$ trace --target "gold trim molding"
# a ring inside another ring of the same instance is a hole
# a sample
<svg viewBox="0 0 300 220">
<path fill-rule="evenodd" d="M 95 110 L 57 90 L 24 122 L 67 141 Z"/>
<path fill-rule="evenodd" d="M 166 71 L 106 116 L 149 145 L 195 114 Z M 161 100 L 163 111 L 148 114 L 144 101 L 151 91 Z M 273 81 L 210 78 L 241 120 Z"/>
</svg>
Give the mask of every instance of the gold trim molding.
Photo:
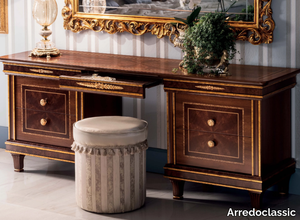
<svg viewBox="0 0 300 220">
<path fill-rule="evenodd" d="M 98 32 L 103 31 L 112 34 L 126 32 L 136 35 L 142 35 L 149 32 L 158 37 L 156 38 L 161 38 L 167 35 L 172 43 L 179 35 L 177 28 L 174 24 L 174 18 L 169 18 L 142 16 L 121 15 L 99 14 L 86 14 L 78 11 L 77 0 L 65 0 L 65 5 L 62 10 L 62 16 L 64 20 L 64 29 L 73 31 L 74 32 L 78 32 L 89 29 Z M 238 40 L 248 41 L 253 44 L 258 45 L 262 43 L 268 44 L 273 42 L 273 32 L 275 27 L 275 23 L 272 17 L 272 11 L 271 6 L 272 0 L 254 0 L 254 12 L 255 14 L 253 22 L 235 21 L 230 21 L 229 23 L 235 32 Z"/>
<path fill-rule="evenodd" d="M 241 22 L 241 25 L 237 24 L 232 24 L 237 35 L 237 40 L 249 41 L 251 43 L 255 45 L 260 45 L 258 44 L 264 43 L 268 44 L 273 42 L 273 32 L 275 27 L 275 23 L 272 17 L 273 12 L 272 11 L 271 6 L 272 0 L 255 0 L 256 15 L 255 20 L 255 26 L 253 27 L 247 27 L 245 28 Z"/>
<path fill-rule="evenodd" d="M 29 156 L 37 157 L 47 159 L 55 160 L 64 162 L 75 163 L 75 161 L 67 160 L 65 160 L 57 158 L 43 156 L 32 154 L 31 154 L 20 152 L 8 150 L 6 150 L 4 151 L 10 153 L 15 154 L 19 154 Z"/>
<path fill-rule="evenodd" d="M 49 73 L 49 74 L 53 73 L 53 71 L 40 69 L 30 69 L 30 71 L 40 73 Z"/>
<path fill-rule="evenodd" d="M 104 90 L 123 90 L 123 87 L 119 86 L 112 85 L 108 84 L 100 83 L 94 82 L 96 83 L 89 83 L 77 82 L 78 85 L 87 87 L 92 88 L 94 88 Z"/>
<path fill-rule="evenodd" d="M 196 88 L 200 88 L 201 89 L 214 91 L 215 90 L 219 91 L 224 90 L 226 89 L 224 88 L 212 86 L 195 86 Z"/>
<path fill-rule="evenodd" d="M 8 34 L 8 0 L 0 0 L 0 34 Z"/>
</svg>

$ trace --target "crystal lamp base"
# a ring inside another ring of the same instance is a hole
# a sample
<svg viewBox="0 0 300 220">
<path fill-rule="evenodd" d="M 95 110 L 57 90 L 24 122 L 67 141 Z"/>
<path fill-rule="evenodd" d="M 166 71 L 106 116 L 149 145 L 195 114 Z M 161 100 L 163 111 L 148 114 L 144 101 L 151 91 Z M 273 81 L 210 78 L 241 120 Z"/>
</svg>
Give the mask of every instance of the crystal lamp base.
<svg viewBox="0 0 300 220">
<path fill-rule="evenodd" d="M 31 52 L 29 56 L 46 56 L 48 60 L 49 58 L 50 60 L 51 56 L 57 56 L 61 55 L 60 51 L 56 48 L 55 47 L 53 43 L 49 40 L 42 40 L 36 44 L 36 48 L 34 48 Z"/>
</svg>

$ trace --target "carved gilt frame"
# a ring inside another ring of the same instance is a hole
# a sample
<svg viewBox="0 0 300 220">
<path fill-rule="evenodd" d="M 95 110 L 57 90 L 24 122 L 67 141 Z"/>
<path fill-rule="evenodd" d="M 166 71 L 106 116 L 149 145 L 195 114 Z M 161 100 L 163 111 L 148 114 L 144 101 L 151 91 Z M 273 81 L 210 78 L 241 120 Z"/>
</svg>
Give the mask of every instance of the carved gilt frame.
<svg viewBox="0 0 300 220">
<path fill-rule="evenodd" d="M 0 34 L 7 34 L 8 32 L 8 5 L 7 0 L 0 0 Z"/>
<path fill-rule="evenodd" d="M 119 32 L 128 32 L 137 35 L 142 35 L 149 32 L 156 35 L 159 39 L 167 35 L 172 43 L 176 37 L 177 38 L 179 33 L 176 26 L 172 24 L 176 21 L 172 18 L 154 17 L 123 15 L 87 14 L 79 12 L 76 0 L 65 0 L 65 5 L 61 12 L 64 19 L 64 29 L 74 31 L 72 32 L 77 32 L 90 29 L 97 32 L 104 31 L 111 34 Z M 255 15 L 253 22 L 233 21 L 229 21 L 231 26 L 237 34 L 237 40 L 249 41 L 251 43 L 255 45 L 263 43 L 269 44 L 273 42 L 273 32 L 275 25 L 272 15 L 272 11 L 271 6 L 272 0 L 254 0 Z"/>
</svg>

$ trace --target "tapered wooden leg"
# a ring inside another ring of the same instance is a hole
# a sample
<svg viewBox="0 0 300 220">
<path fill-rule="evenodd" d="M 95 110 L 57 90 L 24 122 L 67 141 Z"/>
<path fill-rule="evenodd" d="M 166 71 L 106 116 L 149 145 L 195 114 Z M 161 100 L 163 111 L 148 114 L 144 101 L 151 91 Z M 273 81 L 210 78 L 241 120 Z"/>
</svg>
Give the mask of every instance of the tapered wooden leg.
<svg viewBox="0 0 300 220">
<path fill-rule="evenodd" d="M 185 181 L 174 180 L 170 180 L 172 184 L 173 188 L 173 199 L 181 199 L 183 198 L 183 194 L 184 186 Z"/>
<path fill-rule="evenodd" d="M 288 194 L 289 190 L 289 186 L 290 178 L 292 176 L 289 176 L 285 178 L 280 182 L 278 184 L 278 189 L 279 193 L 283 195 Z"/>
<path fill-rule="evenodd" d="M 254 208 L 258 210 L 261 209 L 262 198 L 262 194 L 264 193 L 260 193 L 254 192 L 249 191 L 249 193 L 251 201 L 252 208 Z"/>
<path fill-rule="evenodd" d="M 17 154 L 11 154 L 13 158 L 14 166 L 14 171 L 17 172 L 23 172 L 24 170 L 23 171 L 24 163 L 24 159 L 25 155 Z"/>
</svg>

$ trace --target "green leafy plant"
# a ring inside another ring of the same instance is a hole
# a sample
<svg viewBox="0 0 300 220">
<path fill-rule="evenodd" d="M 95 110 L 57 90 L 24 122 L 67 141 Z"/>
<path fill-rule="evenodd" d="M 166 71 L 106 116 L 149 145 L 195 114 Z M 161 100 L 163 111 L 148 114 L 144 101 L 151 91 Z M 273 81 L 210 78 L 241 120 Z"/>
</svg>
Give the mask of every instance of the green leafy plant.
<svg viewBox="0 0 300 220">
<path fill-rule="evenodd" d="M 201 17 L 200 20 L 186 30 L 184 41 L 184 48 L 183 50 L 185 53 L 183 60 L 183 66 L 187 71 L 188 73 L 192 73 L 203 74 L 203 65 L 209 65 L 218 60 L 222 58 L 224 51 L 227 51 L 228 54 L 227 59 L 229 60 L 233 59 L 236 53 L 235 42 L 235 38 L 234 33 L 226 21 L 226 17 L 225 13 L 208 13 Z"/>
<path fill-rule="evenodd" d="M 189 16 L 185 19 L 180 18 L 176 17 L 174 17 L 174 19 L 182 22 L 188 26 L 188 27 L 192 27 L 194 24 L 196 22 L 201 10 L 201 7 L 196 7 L 198 8 L 195 8 Z"/>
</svg>

